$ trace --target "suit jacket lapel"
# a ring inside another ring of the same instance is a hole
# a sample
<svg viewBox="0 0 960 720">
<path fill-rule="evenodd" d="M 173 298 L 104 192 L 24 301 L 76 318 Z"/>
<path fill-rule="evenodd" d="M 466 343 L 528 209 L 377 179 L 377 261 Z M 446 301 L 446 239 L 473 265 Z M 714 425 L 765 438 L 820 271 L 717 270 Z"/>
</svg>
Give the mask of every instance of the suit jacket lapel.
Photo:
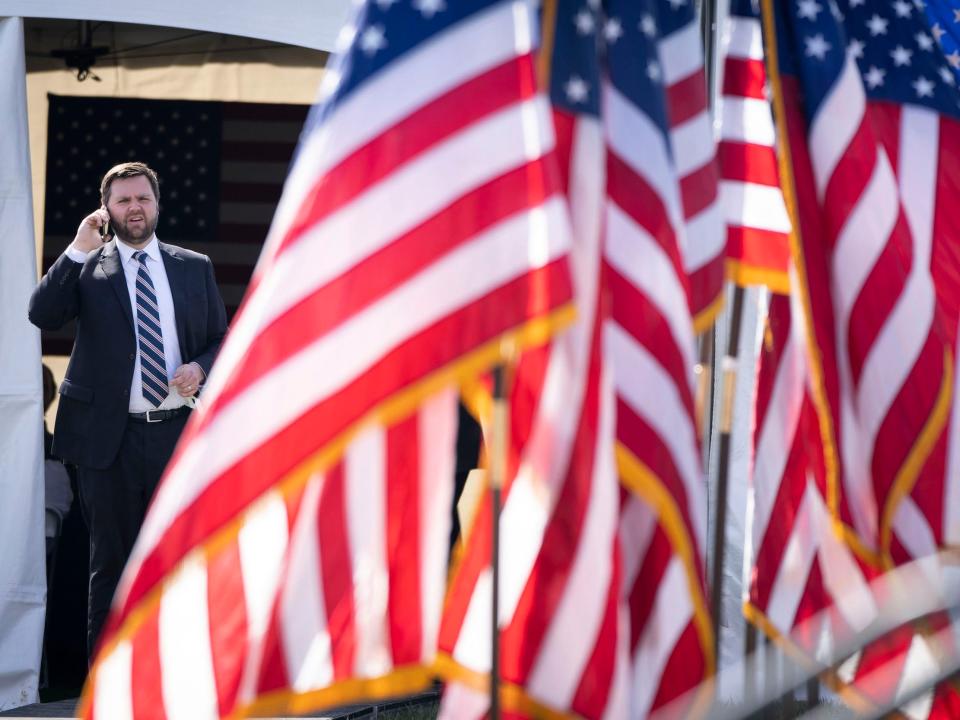
<svg viewBox="0 0 960 720">
<path fill-rule="evenodd" d="M 183 341 L 186 337 L 186 323 L 187 309 L 185 302 L 187 280 L 185 276 L 184 260 L 176 251 L 174 247 L 158 242 L 159 248 L 161 252 L 173 302 L 178 339 L 181 355 L 185 364 L 188 360 Z"/>
<path fill-rule="evenodd" d="M 129 323 L 130 328 L 135 332 L 135 327 L 128 289 L 121 262 L 121 257 L 113 240 L 104 247 L 100 257 L 100 265 L 115 292 Z"/>
</svg>

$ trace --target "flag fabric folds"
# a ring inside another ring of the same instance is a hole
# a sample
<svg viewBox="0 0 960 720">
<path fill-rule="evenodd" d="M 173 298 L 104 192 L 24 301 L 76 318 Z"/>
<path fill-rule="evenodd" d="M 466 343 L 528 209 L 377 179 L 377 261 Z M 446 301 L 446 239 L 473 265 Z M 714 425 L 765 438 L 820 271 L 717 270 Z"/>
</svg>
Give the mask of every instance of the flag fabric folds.
<svg viewBox="0 0 960 720">
<path fill-rule="evenodd" d="M 790 252 L 789 238 L 790 220 L 781 192 L 775 144 L 775 128 L 769 100 L 761 23 L 758 10 L 752 0 L 733 0 L 721 40 L 721 56 L 723 60 L 722 94 L 719 109 L 720 139 L 718 154 L 721 178 L 721 194 L 727 227 L 728 263 L 732 280 L 741 285 L 762 284 L 779 293 L 787 293 Z"/>
<path fill-rule="evenodd" d="M 666 708 L 679 715 L 695 712 L 700 698 L 687 694 L 713 671 L 713 639 L 704 596 L 705 495 L 694 412 L 692 381 L 696 273 L 689 273 L 699 242 L 724 231 L 713 207 L 716 185 L 711 137 L 698 134 L 706 107 L 699 34 L 692 8 L 662 2 L 608 3 L 603 12 L 562 0 L 544 5 L 544 40 L 562 176 L 575 235 L 571 260 L 579 314 L 577 324 L 541 351 L 523 354 L 517 365 L 512 393 L 510 477 L 501 522 L 503 590 L 501 597 L 503 707 L 521 716 L 571 712 L 587 717 L 641 717 Z M 442 716 L 479 718 L 488 710 L 485 681 L 490 671 L 489 504 L 476 517 L 452 584 L 440 637 L 444 675 L 449 679 Z M 702 222 L 714 217 L 717 226 L 691 232 L 684 201 L 694 189 L 710 200 Z M 690 181 L 691 152 L 707 159 L 704 172 Z M 679 148 L 680 137 L 698 137 L 702 144 Z M 671 100 L 671 87 L 686 88 Z"/>
<path fill-rule="evenodd" d="M 827 507 L 844 529 L 845 539 L 860 557 L 878 568 L 916 556 L 928 535 L 941 545 L 945 536 L 945 478 L 946 432 L 951 406 L 956 326 L 956 264 L 947 245 L 955 204 L 945 199 L 957 189 L 948 158 L 957 126 L 958 97 L 955 80 L 918 7 L 906 2 L 882 7 L 860 3 L 776 2 L 775 8 L 778 88 L 791 170 L 788 191 L 796 202 L 799 258 L 798 279 L 812 347 L 812 392 L 822 436 Z M 897 522 L 911 524 L 916 531 L 897 537 L 893 528 Z"/>
<path fill-rule="evenodd" d="M 410 691 L 429 682 L 446 567 L 456 404 L 448 388 L 469 379 L 499 359 L 502 343 L 541 343 L 570 316 L 569 222 L 556 179 L 553 132 L 545 99 L 538 93 L 533 62 L 534 22 L 525 2 L 469 0 L 457 3 L 367 4 L 342 34 L 342 54 L 327 74 L 320 101 L 308 121 L 254 277 L 196 411 L 166 472 L 124 575 L 85 696 L 84 717 L 164 716 L 217 717 L 261 708 L 280 712 Z"/>
</svg>

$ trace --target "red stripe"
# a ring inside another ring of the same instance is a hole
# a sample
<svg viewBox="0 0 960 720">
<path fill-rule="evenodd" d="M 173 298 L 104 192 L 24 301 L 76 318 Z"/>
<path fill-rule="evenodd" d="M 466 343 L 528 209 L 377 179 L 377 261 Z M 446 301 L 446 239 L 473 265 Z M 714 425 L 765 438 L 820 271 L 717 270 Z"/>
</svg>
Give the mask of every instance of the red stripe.
<svg viewBox="0 0 960 720">
<path fill-rule="evenodd" d="M 684 217 L 688 220 L 696 216 L 715 202 L 718 194 L 719 170 L 715 161 L 712 157 L 705 165 L 689 173 L 680 179 L 680 190 L 683 207 Z"/>
<path fill-rule="evenodd" d="M 388 296 L 427 267 L 497 223 L 532 206 L 539 205 L 556 190 L 558 177 L 548 170 L 550 163 L 545 159 L 519 167 L 470 192 L 428 220 L 366 258 L 301 300 L 263 329 L 210 407 L 210 416 L 227 406 L 250 385 L 281 363 L 374 303 Z M 543 182 L 530 182 L 538 176 Z"/>
<path fill-rule="evenodd" d="M 790 300 L 788 296 L 772 295 L 769 301 L 767 317 L 765 323 L 762 348 L 755 394 L 755 446 L 767 421 L 767 414 L 775 383 L 784 361 L 783 354 L 789 340 L 792 322 Z"/>
<path fill-rule="evenodd" d="M 229 178 L 222 176 L 220 187 L 220 202 L 251 202 L 276 204 L 282 195 L 283 182 L 274 183 L 266 182 L 249 182 L 235 181 L 231 182 Z"/>
<path fill-rule="evenodd" d="M 642 176 L 634 172 L 631 167 L 608 148 L 607 157 L 607 190 L 610 200 L 614 203 L 647 232 L 670 260 L 677 276 L 685 284 L 686 274 L 678 247 L 675 232 L 662 198 L 646 181 Z"/>
<path fill-rule="evenodd" d="M 228 544 L 223 550 L 208 558 L 208 580 L 207 587 L 211 652 L 220 716 L 228 716 L 234 707 L 247 653 L 247 622 L 245 598 L 239 545 L 235 541 Z"/>
<path fill-rule="evenodd" d="M 722 93 L 725 97 L 740 98 L 749 98 L 761 100 L 766 100 L 766 72 L 763 60 L 728 57 L 725 63 L 724 80 Z"/>
<path fill-rule="evenodd" d="M 576 116 L 553 107 L 552 115 L 556 139 L 556 147 L 555 152 L 560 173 L 561 188 L 564 195 L 569 197 L 570 177 L 572 170 L 571 158 L 577 120 Z"/>
<path fill-rule="evenodd" d="M 414 415 L 396 424 L 387 431 L 386 447 L 388 476 L 386 484 L 387 564 L 389 579 L 389 595 L 388 614 L 393 664 L 398 666 L 414 663 L 421 659 L 423 639 L 422 635 L 421 560 L 419 547 L 422 534 L 420 486 L 420 439 L 418 429 L 418 416 Z"/>
<path fill-rule="evenodd" d="M 650 709 L 654 711 L 678 699 L 681 695 L 694 688 L 706 677 L 706 661 L 695 626 L 692 620 L 681 634 L 669 658 L 662 668 L 659 686 Z M 676 718 L 686 717 L 696 696 L 691 693 L 688 698 L 684 698 L 676 709 L 671 708 L 668 716 Z"/>
<path fill-rule="evenodd" d="M 264 634 L 262 654 L 257 670 L 256 695 L 287 689 L 292 682 L 287 669 L 282 637 L 280 629 L 283 622 L 281 605 L 278 601 L 274 606 L 270 621 Z M 294 591 L 287 582 L 289 575 L 285 573 L 280 585 L 284 592 Z"/>
<path fill-rule="evenodd" d="M 688 375 L 690 371 L 667 322 L 657 307 L 644 296 L 637 287 L 620 275 L 615 269 L 607 267 L 605 275 L 606 287 L 611 299 L 612 319 L 628 333 L 652 355 L 661 367 L 672 379 L 677 392 L 690 418 L 695 417 L 694 403 L 690 388 Z"/>
<path fill-rule="evenodd" d="M 551 517 L 543 533 L 542 549 L 531 569 L 509 625 L 502 632 L 501 668 L 505 679 L 523 685 L 528 678 L 531 668 L 539 654 L 552 617 L 562 599 L 577 552 L 588 508 L 593 494 L 599 408 L 600 344 L 600 322 L 595 322 L 591 342 L 591 354 L 582 409 L 566 475 Z"/>
<path fill-rule="evenodd" d="M 221 104 L 224 120 L 256 120 L 268 122 L 286 122 L 303 123 L 306 119 L 310 109 L 310 105 L 290 104 L 275 104 L 232 102 L 225 102 Z"/>
<path fill-rule="evenodd" d="M 162 680 L 163 670 L 160 657 L 159 632 L 159 619 L 160 605 L 158 604 L 150 611 L 132 638 L 132 655 L 130 685 L 133 717 L 148 720 L 162 720 L 166 717 L 162 689 Z M 150 679 L 146 683 L 141 679 Z"/>
<path fill-rule="evenodd" d="M 647 466 L 675 503 L 680 512 L 684 525 L 691 537 L 691 541 L 696 545 L 695 535 L 691 530 L 694 526 L 690 514 L 689 497 L 672 452 L 659 434 L 624 401 L 617 398 L 617 438 L 632 453 Z M 690 451 L 695 452 L 696 448 L 691 446 Z"/>
<path fill-rule="evenodd" d="M 670 561 L 674 558 L 674 554 L 663 528 L 658 524 L 654 531 L 633 583 L 627 590 L 627 602 L 630 620 L 629 657 L 633 657 L 642 636 L 651 621 L 651 616 L 656 599 L 656 588 L 659 587 Z"/>
<path fill-rule="evenodd" d="M 718 147 L 718 161 L 723 179 L 754 183 L 771 187 L 779 187 L 779 174 L 776 154 L 772 146 L 762 145 L 726 140 L 720 143 Z"/>
<path fill-rule="evenodd" d="M 671 128 L 675 128 L 687 121 L 707 111 L 706 83 L 705 74 L 702 68 L 666 88 L 666 97 L 670 123 Z"/>
<path fill-rule="evenodd" d="M 699 314 L 714 304 L 720 297 L 726 277 L 725 250 L 689 275 L 691 302 L 691 311 L 694 316 Z"/>
<path fill-rule="evenodd" d="M 301 237 L 311 227 L 426 150 L 490 114 L 533 96 L 537 92 L 532 56 L 524 55 L 510 60 L 456 87 L 423 106 L 381 133 L 319 177 L 302 201 L 296 218 L 287 230 L 278 252 L 282 252 Z"/>
<path fill-rule="evenodd" d="M 860 203 L 864 192 L 873 174 L 878 158 L 876 140 L 868 125 L 868 121 L 864 117 L 859 128 L 828 181 L 822 199 L 822 220 L 826 234 L 828 252 L 832 254 L 835 249 L 838 237 L 846 225 L 852 212 Z"/>
<path fill-rule="evenodd" d="M 936 181 L 936 195 L 933 232 L 932 271 L 939 304 L 943 312 L 943 321 L 946 332 L 946 343 L 955 348 L 960 317 L 960 243 L 955 239 L 960 238 L 960 204 L 956 200 L 960 195 L 960 163 L 955 162 L 960 155 L 960 122 L 941 116 L 939 136 L 940 140 Z"/>
<path fill-rule="evenodd" d="M 748 227 L 728 225 L 727 240 L 728 256 L 748 267 L 779 273 L 788 273 L 791 256 L 788 234 Z"/>
<path fill-rule="evenodd" d="M 353 563 L 350 555 L 349 536 L 346 513 L 345 476 L 343 464 L 339 462 L 327 472 L 322 488 L 317 514 L 317 539 L 319 547 L 321 583 L 326 611 L 326 628 L 329 633 L 334 674 L 334 681 L 353 677 L 356 646 L 356 624 L 353 591 Z"/>
<path fill-rule="evenodd" d="M 113 617 L 117 624 L 185 553 L 223 525 L 318 449 L 326 444 L 378 403 L 427 374 L 445 366 L 488 341 L 534 317 L 541 317 L 547 310 L 558 306 L 571 295 L 566 263 L 559 260 L 505 285 L 439 321 L 391 351 L 365 374 L 339 392 L 319 403 L 263 444 L 252 450 L 207 487 L 172 523 L 142 565 L 121 612 Z M 188 443 L 194 441 L 199 429 L 190 421 L 169 467 L 175 467 Z"/>
</svg>

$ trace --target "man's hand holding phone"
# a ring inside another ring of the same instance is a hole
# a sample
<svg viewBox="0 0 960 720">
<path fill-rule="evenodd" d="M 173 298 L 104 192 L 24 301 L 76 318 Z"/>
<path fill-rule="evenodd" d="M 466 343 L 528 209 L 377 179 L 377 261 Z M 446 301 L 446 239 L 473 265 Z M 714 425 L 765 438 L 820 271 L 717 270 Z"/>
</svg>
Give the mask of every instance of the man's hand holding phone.
<svg viewBox="0 0 960 720">
<path fill-rule="evenodd" d="M 71 246 L 81 252 L 88 253 L 110 240 L 109 231 L 109 217 L 106 208 L 102 207 L 85 217 L 78 227 L 77 233 Z"/>
</svg>

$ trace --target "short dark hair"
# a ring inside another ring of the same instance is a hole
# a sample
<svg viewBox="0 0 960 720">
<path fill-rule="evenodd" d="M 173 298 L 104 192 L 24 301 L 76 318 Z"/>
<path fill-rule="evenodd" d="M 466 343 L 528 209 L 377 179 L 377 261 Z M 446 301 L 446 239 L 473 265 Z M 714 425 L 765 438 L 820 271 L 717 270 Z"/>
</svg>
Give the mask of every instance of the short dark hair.
<svg viewBox="0 0 960 720">
<path fill-rule="evenodd" d="M 156 172 L 144 163 L 140 162 L 126 162 L 113 166 L 103 177 L 100 188 L 101 201 L 105 207 L 109 200 L 111 186 L 114 180 L 142 176 L 146 177 L 150 183 L 157 203 L 160 199 L 159 182 Z"/>
</svg>

